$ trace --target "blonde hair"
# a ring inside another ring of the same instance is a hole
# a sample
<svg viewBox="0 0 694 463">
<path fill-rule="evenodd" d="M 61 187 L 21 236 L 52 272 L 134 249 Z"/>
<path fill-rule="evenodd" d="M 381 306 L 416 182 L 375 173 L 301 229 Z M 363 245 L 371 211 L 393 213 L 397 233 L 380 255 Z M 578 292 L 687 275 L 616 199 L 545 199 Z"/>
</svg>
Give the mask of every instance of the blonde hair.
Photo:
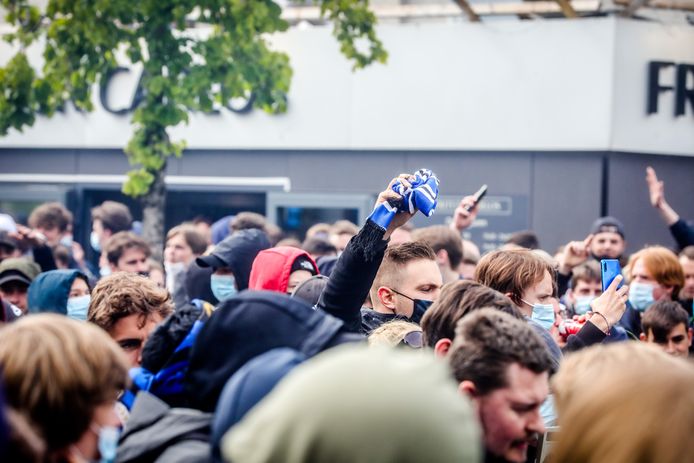
<svg viewBox="0 0 694 463">
<path fill-rule="evenodd" d="M 649 365 L 655 363 L 674 360 L 651 344 L 636 342 L 626 342 L 615 344 L 598 344 L 569 355 L 565 357 L 558 372 L 551 380 L 557 412 L 561 416 L 563 410 L 572 401 L 574 396 L 592 388 L 592 384 L 599 378 L 611 376 L 613 371 L 626 367 L 638 369 L 638 365 Z"/>
<path fill-rule="evenodd" d="M 408 333 L 415 331 L 422 331 L 420 327 L 416 324 L 401 320 L 395 320 L 383 324 L 371 332 L 368 338 L 368 345 L 371 347 L 376 346 L 395 347 L 401 342 Z"/>
<path fill-rule="evenodd" d="M 651 246 L 643 249 L 632 255 L 625 269 L 625 273 L 628 279 L 631 280 L 633 268 L 637 260 L 642 259 L 644 266 L 652 276 L 660 285 L 673 287 L 672 298 L 675 299 L 684 285 L 685 280 L 683 270 L 676 254 L 662 246 Z"/>
<path fill-rule="evenodd" d="M 128 380 L 128 363 L 120 347 L 98 327 L 57 314 L 39 314 L 23 318 L 0 329 L 0 363 L 3 367 L 3 377 L 7 401 L 14 408 L 28 417 L 44 439 L 49 452 L 59 451 L 76 442 L 89 427 L 97 407 L 115 401 L 119 392 L 126 387 Z"/>
<path fill-rule="evenodd" d="M 557 410 L 561 427 L 558 443 L 550 456 L 550 462 L 573 463 L 596 463 L 600 462 L 621 463 L 675 463 L 689 460 L 694 452 L 694 441 L 690 435 L 694 422 L 694 366 L 680 359 L 673 358 L 646 343 L 629 342 L 616 345 L 595 346 L 567 358 L 553 381 Z"/>
</svg>

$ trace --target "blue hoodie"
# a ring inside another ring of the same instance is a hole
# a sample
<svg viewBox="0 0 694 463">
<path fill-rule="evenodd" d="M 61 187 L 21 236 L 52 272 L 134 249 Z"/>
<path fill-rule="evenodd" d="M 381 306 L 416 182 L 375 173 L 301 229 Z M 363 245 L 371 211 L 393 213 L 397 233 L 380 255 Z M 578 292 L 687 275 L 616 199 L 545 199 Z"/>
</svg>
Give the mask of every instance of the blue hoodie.
<svg viewBox="0 0 694 463">
<path fill-rule="evenodd" d="M 258 403 L 295 367 L 307 360 L 306 355 L 293 349 L 287 348 L 277 348 L 260 355 L 249 361 L 228 380 L 222 392 L 213 418 L 211 439 L 213 458 L 217 461 L 221 461 L 220 445 L 222 438 L 227 431 L 238 422 Z"/>
<path fill-rule="evenodd" d="M 81 276 L 86 282 L 88 277 L 78 270 L 52 270 L 40 274 L 35 278 L 29 287 L 28 292 L 28 309 L 29 313 L 33 313 L 52 312 L 67 315 L 67 301 L 74 279 Z"/>
</svg>

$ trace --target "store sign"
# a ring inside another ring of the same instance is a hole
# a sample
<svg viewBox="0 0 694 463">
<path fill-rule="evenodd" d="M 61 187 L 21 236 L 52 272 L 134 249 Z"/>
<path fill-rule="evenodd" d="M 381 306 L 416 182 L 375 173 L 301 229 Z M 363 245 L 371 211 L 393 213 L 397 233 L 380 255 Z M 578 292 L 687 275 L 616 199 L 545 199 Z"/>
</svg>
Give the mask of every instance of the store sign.
<svg viewBox="0 0 694 463">
<path fill-rule="evenodd" d="M 463 232 L 463 237 L 476 243 L 482 253 L 496 249 L 503 244 L 515 232 L 529 229 L 529 204 L 527 195 L 508 195 L 506 196 L 487 196 L 482 200 L 477 218 L 473 224 Z M 417 228 L 431 225 L 448 224 L 462 197 L 463 196 L 442 195 L 438 199 L 438 205 L 435 213 L 431 218 L 427 218 L 420 214 L 416 214 L 412 221 Z"/>
<path fill-rule="evenodd" d="M 132 93 L 130 98 L 123 98 L 123 93 L 119 94 L 113 90 L 113 80 L 120 74 L 132 72 L 129 68 L 119 66 L 104 76 L 100 84 L 100 90 L 99 97 L 100 103 L 105 110 L 110 113 L 119 116 L 126 115 L 134 111 L 141 103 L 145 96 L 145 92 L 142 86 L 142 73 L 138 79 L 136 87 Z M 254 96 L 252 92 L 248 98 L 239 99 L 240 101 L 234 99 L 225 103 L 224 107 L 230 111 L 239 114 L 245 114 L 250 112 L 253 107 Z M 220 110 L 212 110 L 209 114 L 219 114 Z"/>
<path fill-rule="evenodd" d="M 662 97 L 666 96 L 674 99 L 675 104 L 674 117 L 686 116 L 688 105 L 690 109 L 690 116 L 694 117 L 694 64 L 669 62 L 670 61 L 650 61 L 648 67 L 648 103 L 647 110 L 648 114 L 654 114 L 658 112 L 659 102 Z M 666 79 L 662 72 L 670 69 L 674 70 L 674 78 Z"/>
</svg>

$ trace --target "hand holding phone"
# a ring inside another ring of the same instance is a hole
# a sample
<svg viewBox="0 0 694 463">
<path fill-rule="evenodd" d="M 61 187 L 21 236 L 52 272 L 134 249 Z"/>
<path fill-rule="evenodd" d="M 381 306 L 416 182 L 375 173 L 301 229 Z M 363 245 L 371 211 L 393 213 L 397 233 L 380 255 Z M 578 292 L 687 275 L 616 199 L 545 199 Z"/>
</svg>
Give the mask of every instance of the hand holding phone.
<svg viewBox="0 0 694 463">
<path fill-rule="evenodd" d="M 465 210 L 469 212 L 470 211 L 475 208 L 484 197 L 486 195 L 488 187 L 485 183 L 480 188 L 473 196 L 473 202 L 464 206 Z"/>
</svg>

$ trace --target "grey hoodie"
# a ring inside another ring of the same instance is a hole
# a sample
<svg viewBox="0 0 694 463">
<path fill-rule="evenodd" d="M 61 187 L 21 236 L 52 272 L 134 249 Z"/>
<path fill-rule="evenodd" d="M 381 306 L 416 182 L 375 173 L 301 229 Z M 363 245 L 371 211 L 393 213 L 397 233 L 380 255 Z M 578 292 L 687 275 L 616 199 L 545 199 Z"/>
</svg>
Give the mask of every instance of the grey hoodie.
<svg viewBox="0 0 694 463">
<path fill-rule="evenodd" d="M 138 394 L 119 444 L 116 460 L 117 463 L 144 463 L 148 462 L 167 463 L 208 463 L 211 451 L 209 441 L 212 414 L 184 408 L 172 408 L 154 395 L 142 391 Z"/>
</svg>

